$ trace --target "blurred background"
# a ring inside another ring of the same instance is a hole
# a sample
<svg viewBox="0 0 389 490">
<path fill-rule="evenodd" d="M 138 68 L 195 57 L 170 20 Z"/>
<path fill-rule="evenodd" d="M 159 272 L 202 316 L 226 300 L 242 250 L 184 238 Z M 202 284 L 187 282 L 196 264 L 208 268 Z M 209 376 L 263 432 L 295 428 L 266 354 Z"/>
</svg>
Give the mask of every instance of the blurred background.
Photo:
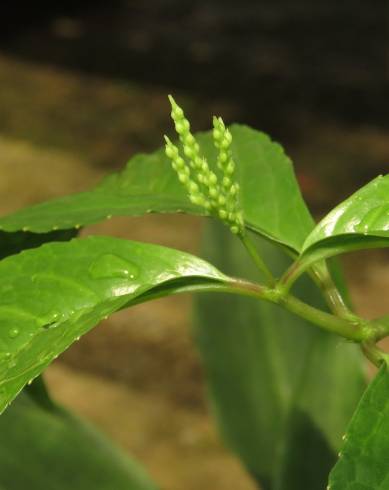
<svg viewBox="0 0 389 490">
<path fill-rule="evenodd" d="M 21 2 L 16 0 L 3 5 L 0 20 L 0 130 L 1 212 L 6 213 L 32 203 L 88 188 L 107 173 L 120 169 L 134 153 L 153 150 L 162 145 L 162 134 L 171 131 L 166 93 L 173 93 L 184 106 L 196 130 L 209 129 L 212 114 L 221 114 L 226 122 L 244 122 L 266 132 L 283 144 L 293 161 L 306 200 L 317 218 L 379 173 L 389 172 L 389 38 L 389 12 L 385 0 L 366 1 L 210 0 L 133 0 L 45 2 Z M 161 300 L 120 313 L 106 321 L 70 349 L 48 370 L 47 379 L 57 399 L 95 422 L 119 444 L 142 461 L 161 488 L 169 490 L 249 490 L 255 488 L 237 460 L 222 445 L 209 415 L 201 367 L 190 335 L 190 298 L 185 296 Z M 120 218 L 86 229 L 83 233 L 108 234 L 161 244 L 197 253 L 202 222 L 190 216 L 148 216 L 144 218 Z M 355 305 L 360 313 L 370 318 L 388 312 L 383 293 L 389 286 L 389 254 L 378 251 L 347 256 L 344 261 Z"/>
</svg>

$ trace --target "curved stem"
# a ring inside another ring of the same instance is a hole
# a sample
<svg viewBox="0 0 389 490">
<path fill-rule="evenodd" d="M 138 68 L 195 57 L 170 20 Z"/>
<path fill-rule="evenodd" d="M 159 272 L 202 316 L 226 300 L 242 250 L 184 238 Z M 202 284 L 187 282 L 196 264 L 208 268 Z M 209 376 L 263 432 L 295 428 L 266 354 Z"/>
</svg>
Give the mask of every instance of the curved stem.
<svg viewBox="0 0 389 490">
<path fill-rule="evenodd" d="M 276 282 L 274 277 L 270 270 L 260 256 L 254 245 L 247 234 L 240 234 L 239 237 L 241 240 L 248 253 L 256 265 L 258 269 L 262 272 L 265 277 L 268 284 L 274 286 Z"/>
<path fill-rule="evenodd" d="M 299 259 L 297 259 L 291 264 L 282 276 L 279 281 L 279 285 L 280 283 L 285 289 L 286 290 L 290 290 L 293 284 L 303 272 Z"/>
<path fill-rule="evenodd" d="M 171 294 L 187 292 L 216 292 L 237 294 L 267 301 L 281 306 L 311 323 L 325 330 L 339 335 L 347 339 L 357 342 L 361 342 L 369 340 L 372 336 L 371 329 L 362 328 L 361 324 L 342 318 L 336 316 L 311 306 L 303 302 L 294 296 L 287 293 L 278 287 L 270 288 L 241 279 L 230 278 L 225 282 L 213 282 L 188 285 L 184 286 L 172 284 L 169 288 L 160 289 L 140 296 L 131 301 L 131 305 L 141 303 L 148 300 L 155 299 Z"/>
<path fill-rule="evenodd" d="M 342 318 L 357 319 L 357 318 L 350 308 L 348 307 L 334 281 L 330 273 L 326 262 L 324 261 L 313 266 L 308 272 L 319 287 L 323 293 L 328 305 L 333 312 Z"/>
<path fill-rule="evenodd" d="M 319 326 L 323 329 L 337 334 L 354 341 L 360 342 L 366 339 L 366 332 L 360 328 L 358 324 L 336 316 L 308 305 L 292 295 L 289 295 L 284 298 L 277 304 L 280 304 L 290 311 L 309 321 Z"/>
<path fill-rule="evenodd" d="M 323 261 L 313 265 L 307 271 L 307 272 L 322 291 L 328 305 L 335 314 L 342 318 L 358 320 L 358 318 L 346 304 L 339 290 L 335 284 L 329 272 L 326 262 Z M 293 284 L 306 269 L 306 266 L 297 259 L 286 271 L 279 282 L 288 292 Z"/>
<path fill-rule="evenodd" d="M 376 367 L 380 367 L 383 362 L 388 362 L 389 356 L 373 342 L 369 341 L 361 342 L 361 347 L 364 354 Z"/>
</svg>

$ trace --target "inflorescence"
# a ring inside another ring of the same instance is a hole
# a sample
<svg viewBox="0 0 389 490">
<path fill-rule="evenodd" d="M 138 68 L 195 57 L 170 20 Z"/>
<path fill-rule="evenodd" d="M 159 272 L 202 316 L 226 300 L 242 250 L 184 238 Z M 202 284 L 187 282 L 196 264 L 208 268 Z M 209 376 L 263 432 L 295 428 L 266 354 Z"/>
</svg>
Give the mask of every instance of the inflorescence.
<svg viewBox="0 0 389 490">
<path fill-rule="evenodd" d="M 185 117 L 183 110 L 177 105 L 172 96 L 168 96 L 172 109 L 171 115 L 182 146 L 184 155 L 190 164 L 180 154 L 178 147 L 172 143 L 169 138 L 165 136 L 166 145 L 165 150 L 166 154 L 171 161 L 181 183 L 186 187 L 190 201 L 194 204 L 202 207 L 211 214 L 216 216 L 226 224 L 234 234 L 244 235 L 244 225 L 242 213 L 239 203 L 239 185 L 234 180 L 235 165 L 231 151 L 232 136 L 221 118 L 213 117 L 213 138 L 218 154 L 216 163 L 221 175 L 221 179 L 210 168 L 206 158 L 201 155 L 200 147 L 190 130 L 190 123 Z"/>
</svg>

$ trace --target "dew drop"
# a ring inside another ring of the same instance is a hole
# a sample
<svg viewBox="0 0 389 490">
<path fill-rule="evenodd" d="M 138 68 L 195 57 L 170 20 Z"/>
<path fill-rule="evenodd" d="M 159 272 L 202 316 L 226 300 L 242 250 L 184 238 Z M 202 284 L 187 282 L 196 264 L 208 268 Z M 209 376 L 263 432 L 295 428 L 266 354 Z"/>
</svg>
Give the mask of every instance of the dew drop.
<svg viewBox="0 0 389 490">
<path fill-rule="evenodd" d="M 17 364 L 15 359 L 10 359 L 8 363 L 8 368 L 10 369 L 15 367 L 16 365 Z"/>
<path fill-rule="evenodd" d="M 89 269 L 89 275 L 94 279 L 122 278 L 135 279 L 139 274 L 139 269 L 137 265 L 112 254 L 104 254 L 96 259 L 91 265 Z"/>
<path fill-rule="evenodd" d="M 56 328 L 60 324 L 59 320 L 60 316 L 58 313 L 53 313 L 55 314 L 52 314 L 45 319 L 42 325 L 42 328 L 45 329 L 49 329 Z"/>
<path fill-rule="evenodd" d="M 10 358 L 11 354 L 10 352 L 0 352 L 0 362 L 4 360 L 6 360 Z"/>
<path fill-rule="evenodd" d="M 13 328 L 9 330 L 8 334 L 10 338 L 14 338 L 18 336 L 20 332 L 18 328 Z"/>
<path fill-rule="evenodd" d="M 45 329 L 49 329 L 54 328 L 60 325 L 60 319 L 62 315 L 56 312 L 51 312 L 46 315 L 39 318 L 39 322 L 41 326 L 41 328 Z"/>
<path fill-rule="evenodd" d="M 46 330 L 51 329 L 53 329 L 59 326 L 59 322 L 52 321 L 54 322 L 47 323 L 43 325 L 42 324 L 42 328 Z"/>
</svg>

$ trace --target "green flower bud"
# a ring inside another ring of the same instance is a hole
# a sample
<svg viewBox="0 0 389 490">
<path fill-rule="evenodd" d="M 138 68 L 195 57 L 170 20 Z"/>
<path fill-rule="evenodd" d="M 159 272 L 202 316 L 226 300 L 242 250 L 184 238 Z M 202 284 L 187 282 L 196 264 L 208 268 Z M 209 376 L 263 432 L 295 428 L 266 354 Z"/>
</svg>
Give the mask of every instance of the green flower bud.
<svg viewBox="0 0 389 490">
<path fill-rule="evenodd" d="M 235 162 L 234 164 L 233 160 L 230 160 L 227 166 L 226 165 L 225 171 L 228 176 L 232 176 L 234 172 L 235 168 Z"/>
<path fill-rule="evenodd" d="M 216 127 L 213 131 L 213 137 L 215 141 L 220 142 L 221 138 L 222 140 L 222 135 L 221 131 L 219 131 Z"/>
<path fill-rule="evenodd" d="M 213 198 L 219 197 L 218 196 L 218 190 L 216 188 L 212 187 L 210 187 L 209 190 L 209 195 Z"/>
<path fill-rule="evenodd" d="M 191 203 L 202 207 L 222 220 L 230 228 L 233 233 L 244 233 L 244 223 L 238 200 L 239 185 L 234 182 L 233 175 L 235 171 L 235 167 L 230 148 L 232 141 L 232 136 L 221 118 L 213 117 L 213 138 L 215 146 L 218 150 L 217 166 L 222 173 L 221 186 L 216 173 L 211 170 L 206 159 L 200 155 L 200 146 L 190 131 L 190 123 L 185 117 L 184 111 L 177 105 L 173 98 L 169 96 L 172 109 L 171 114 L 177 132 L 183 148 L 183 153 L 190 162 L 185 161 L 179 154 L 178 148 L 166 137 L 166 154 L 171 161 L 173 169 L 177 172 L 179 180 L 186 186 Z M 194 169 L 194 180 L 190 174 L 190 166 Z"/>
<path fill-rule="evenodd" d="M 223 139 L 220 144 L 220 147 L 225 150 L 229 149 L 230 143 L 227 139 Z"/>
<path fill-rule="evenodd" d="M 182 169 L 185 168 L 185 164 L 186 166 L 184 159 L 182 157 L 178 156 L 175 160 L 175 163 L 178 169 Z"/>
<path fill-rule="evenodd" d="M 217 178 L 216 174 L 212 172 L 210 172 L 209 175 L 208 181 L 208 185 L 214 185 L 216 184 L 218 179 Z"/>
<path fill-rule="evenodd" d="M 232 141 L 232 136 L 229 130 L 227 129 L 226 128 L 224 135 L 223 143 L 228 145 L 229 146 L 231 145 Z"/>
<path fill-rule="evenodd" d="M 230 188 L 229 192 L 230 196 L 236 196 L 238 191 L 238 189 L 234 183 Z"/>
<path fill-rule="evenodd" d="M 184 115 L 183 109 L 179 107 L 176 103 L 171 95 L 168 95 L 168 98 L 171 104 L 172 108 L 172 114 L 171 112 L 172 119 L 179 119 L 183 117 Z"/>
<path fill-rule="evenodd" d="M 219 207 L 220 206 L 224 206 L 226 203 L 226 199 L 224 195 L 219 195 L 218 200 Z"/>
<path fill-rule="evenodd" d="M 201 168 L 203 163 L 203 159 L 199 157 L 196 157 L 194 160 L 194 164 L 196 168 Z"/>
<path fill-rule="evenodd" d="M 184 146 L 184 152 L 187 157 L 191 159 L 195 156 L 195 153 L 193 148 L 188 146 Z"/>
<path fill-rule="evenodd" d="M 193 195 L 189 195 L 189 198 L 192 203 L 200 206 L 204 204 L 204 200 L 201 195 L 197 194 Z"/>
<path fill-rule="evenodd" d="M 220 151 L 219 156 L 219 161 L 221 164 L 225 164 L 228 160 L 228 155 L 225 151 L 221 150 L 223 151 Z"/>
<path fill-rule="evenodd" d="M 174 150 L 174 149 L 169 146 L 166 146 L 165 152 L 168 157 L 171 158 L 175 158 L 176 154 Z"/>
<path fill-rule="evenodd" d="M 178 177 L 180 181 L 180 182 L 185 184 L 189 182 L 189 177 L 185 174 L 180 173 L 179 175 L 178 173 Z"/>
<path fill-rule="evenodd" d="M 176 131 L 181 135 L 185 133 L 185 127 L 183 123 L 183 122 L 179 121 L 181 122 L 176 122 L 175 127 Z"/>
<path fill-rule="evenodd" d="M 184 140 L 185 138 L 185 144 L 189 146 L 189 145 L 193 145 L 195 143 L 195 139 L 193 135 L 189 133 L 185 136 Z"/>
<path fill-rule="evenodd" d="M 188 189 L 191 194 L 195 194 L 199 192 L 199 188 L 197 184 L 195 182 L 191 181 L 188 186 Z"/>
<path fill-rule="evenodd" d="M 223 187 L 227 188 L 231 188 L 230 187 L 232 183 L 231 179 L 229 177 L 225 176 L 222 181 Z"/>
</svg>

